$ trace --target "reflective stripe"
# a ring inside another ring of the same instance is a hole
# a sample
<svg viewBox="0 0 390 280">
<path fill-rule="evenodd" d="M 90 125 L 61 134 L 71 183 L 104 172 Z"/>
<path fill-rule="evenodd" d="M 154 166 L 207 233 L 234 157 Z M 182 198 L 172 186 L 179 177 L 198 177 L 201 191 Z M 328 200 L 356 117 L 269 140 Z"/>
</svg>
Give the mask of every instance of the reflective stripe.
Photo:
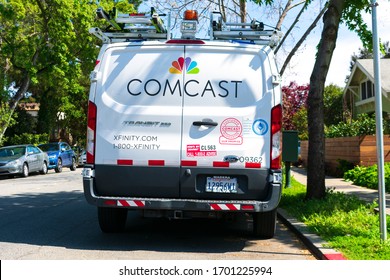
<svg viewBox="0 0 390 280">
<path fill-rule="evenodd" d="M 181 166 L 197 166 L 197 161 L 191 160 L 182 160 L 181 162 Z"/>
<path fill-rule="evenodd" d="M 133 160 L 119 159 L 117 161 L 118 166 L 119 165 L 133 165 Z"/>
<path fill-rule="evenodd" d="M 166 166 L 166 164 L 165 160 L 156 160 L 136 161 L 129 159 L 117 159 L 117 165 L 130 165 L 128 166 L 138 165 L 143 166 L 141 165 L 156 166 Z M 251 168 L 255 169 L 257 168 L 261 168 L 261 163 L 247 162 L 246 161 L 243 165 L 241 164 L 235 164 L 231 165 L 229 162 L 219 161 L 213 161 L 212 163 L 212 167 L 223 168 Z M 192 167 L 198 166 L 207 167 L 210 165 L 206 164 L 202 163 L 202 164 L 198 163 L 198 161 L 194 160 L 182 160 L 180 164 L 182 166 L 194 166 Z"/>
<path fill-rule="evenodd" d="M 218 161 L 214 161 L 213 163 L 213 167 L 229 167 L 229 162 Z"/>
<path fill-rule="evenodd" d="M 130 207 L 144 207 L 145 205 L 145 201 L 137 200 L 118 200 L 117 202 L 117 206 Z"/>
<path fill-rule="evenodd" d="M 246 162 L 245 164 L 245 168 L 261 168 L 261 163 Z"/>
<path fill-rule="evenodd" d="M 165 161 L 163 160 L 149 160 L 148 163 L 149 166 L 163 166 L 165 165 Z"/>
<path fill-rule="evenodd" d="M 232 204 L 228 203 L 230 204 L 210 204 L 211 211 L 212 210 L 220 211 L 225 210 L 240 210 L 240 204 Z"/>
</svg>

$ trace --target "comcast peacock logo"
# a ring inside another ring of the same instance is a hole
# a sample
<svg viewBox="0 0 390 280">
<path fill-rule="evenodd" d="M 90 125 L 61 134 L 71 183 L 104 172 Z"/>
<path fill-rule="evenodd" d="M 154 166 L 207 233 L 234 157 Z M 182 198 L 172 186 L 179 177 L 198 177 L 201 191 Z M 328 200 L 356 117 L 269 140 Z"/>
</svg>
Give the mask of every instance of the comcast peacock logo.
<svg viewBox="0 0 390 280">
<path fill-rule="evenodd" d="M 189 57 L 183 58 L 185 57 L 179 57 L 177 61 L 173 61 L 172 63 L 172 67 L 170 67 L 169 72 L 172 74 L 181 74 L 184 72 L 188 74 L 198 74 L 200 70 L 199 69 L 197 66 L 197 62 L 195 61 L 191 61 L 193 60 Z"/>
</svg>

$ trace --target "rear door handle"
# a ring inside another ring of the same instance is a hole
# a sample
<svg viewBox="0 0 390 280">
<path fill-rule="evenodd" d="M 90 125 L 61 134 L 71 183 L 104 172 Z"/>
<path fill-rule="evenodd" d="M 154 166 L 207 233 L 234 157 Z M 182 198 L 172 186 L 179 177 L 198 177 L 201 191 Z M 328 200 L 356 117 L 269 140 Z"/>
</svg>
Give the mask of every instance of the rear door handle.
<svg viewBox="0 0 390 280">
<path fill-rule="evenodd" d="M 217 126 L 218 124 L 217 122 L 209 121 L 194 121 L 193 124 L 195 126 Z"/>
</svg>

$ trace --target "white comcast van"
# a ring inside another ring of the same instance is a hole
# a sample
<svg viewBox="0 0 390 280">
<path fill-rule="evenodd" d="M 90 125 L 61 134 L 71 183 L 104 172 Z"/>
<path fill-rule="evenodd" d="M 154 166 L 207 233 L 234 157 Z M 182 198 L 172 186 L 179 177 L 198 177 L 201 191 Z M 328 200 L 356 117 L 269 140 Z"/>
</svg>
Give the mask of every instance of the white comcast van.
<svg viewBox="0 0 390 280">
<path fill-rule="evenodd" d="M 179 218 L 198 217 L 221 217 L 230 213 L 244 213 L 253 218 L 253 234 L 267 239 L 274 236 L 276 221 L 276 211 L 282 192 L 280 155 L 281 123 L 281 92 L 277 78 L 278 74 L 272 50 L 268 45 L 242 42 L 229 42 L 225 40 L 173 39 L 166 40 L 128 40 L 115 43 L 111 40 L 103 45 L 93 72 L 89 98 L 87 162 L 83 171 L 84 190 L 87 201 L 97 207 L 100 227 L 105 232 L 114 232 L 124 229 L 128 210 L 138 210 L 146 216 Z"/>
</svg>

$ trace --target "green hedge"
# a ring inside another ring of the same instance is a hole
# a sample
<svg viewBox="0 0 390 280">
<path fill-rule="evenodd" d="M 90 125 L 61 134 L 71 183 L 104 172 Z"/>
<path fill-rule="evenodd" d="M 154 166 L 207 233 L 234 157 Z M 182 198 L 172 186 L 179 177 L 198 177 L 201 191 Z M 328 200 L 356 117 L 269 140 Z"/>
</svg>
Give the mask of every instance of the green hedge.
<svg viewBox="0 0 390 280">
<path fill-rule="evenodd" d="M 34 134 L 24 133 L 20 135 L 16 135 L 10 138 L 8 142 L 12 143 L 13 145 L 26 144 L 30 144 L 37 145 L 43 143 L 47 143 L 49 140 L 49 135 L 47 134 Z"/>
<path fill-rule="evenodd" d="M 370 116 L 366 114 L 360 114 L 357 119 L 347 123 L 345 122 L 341 122 L 337 125 L 333 125 L 327 128 L 325 133 L 327 138 L 346 137 L 366 135 L 376 135 L 376 124 L 375 115 Z M 389 127 L 389 122 L 387 119 L 383 119 L 384 134 L 388 134 L 390 132 Z"/>
<path fill-rule="evenodd" d="M 348 171 L 344 173 L 344 179 L 352 182 L 356 185 L 366 187 L 372 189 L 378 189 L 378 177 L 377 164 L 371 166 L 365 167 L 367 166 L 356 166 L 355 168 Z M 385 163 L 384 167 L 385 179 L 385 188 L 386 192 L 390 192 L 390 163 Z"/>
</svg>

